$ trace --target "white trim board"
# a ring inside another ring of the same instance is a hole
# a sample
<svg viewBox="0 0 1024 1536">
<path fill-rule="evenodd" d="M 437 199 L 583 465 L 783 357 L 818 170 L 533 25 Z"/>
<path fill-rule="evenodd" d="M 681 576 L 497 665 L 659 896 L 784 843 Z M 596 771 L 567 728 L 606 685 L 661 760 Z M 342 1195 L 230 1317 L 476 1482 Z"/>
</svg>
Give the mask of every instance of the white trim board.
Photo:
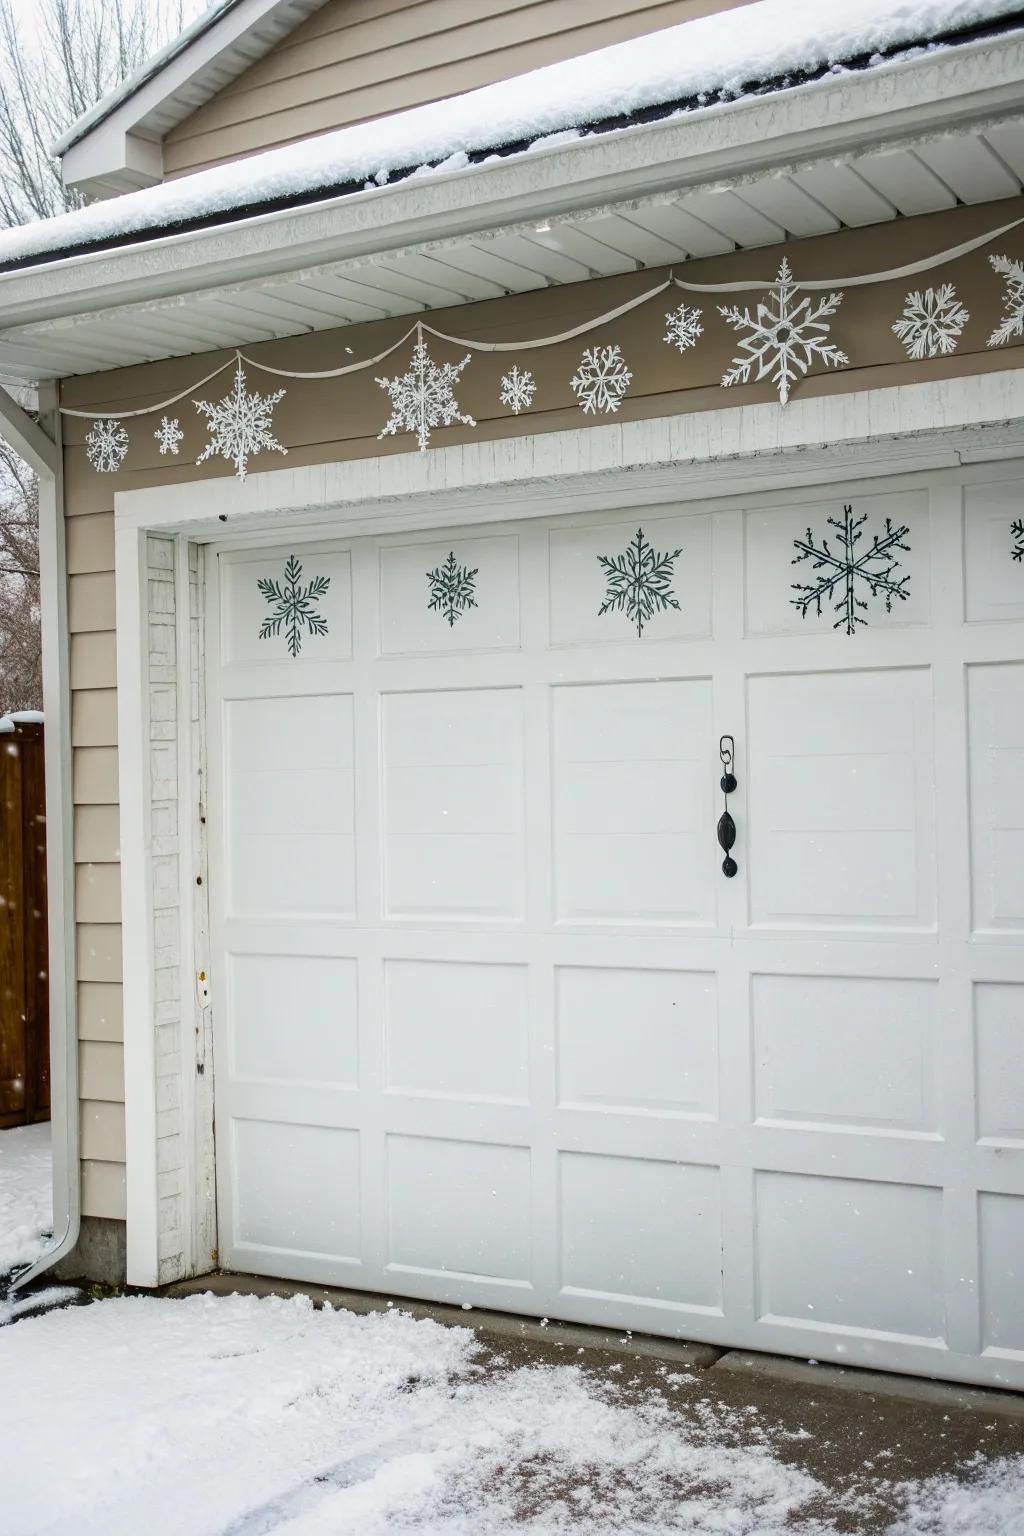
<svg viewBox="0 0 1024 1536">
<path fill-rule="evenodd" d="M 152 1287 L 159 1272 L 156 1172 L 156 1092 L 151 1021 L 153 1017 L 152 868 L 147 823 L 150 783 L 147 722 L 145 578 L 142 554 L 147 532 L 176 533 L 196 542 L 255 541 L 305 529 L 309 537 L 513 519 L 603 506 L 714 499 L 756 490 L 760 495 L 831 482 L 849 473 L 864 479 L 959 467 L 966 463 L 1024 454 L 1024 370 L 1008 370 L 965 381 L 916 385 L 774 405 L 743 407 L 434 450 L 252 474 L 243 482 L 223 478 L 119 493 L 115 497 L 119 690 L 119 757 L 122 791 L 122 898 L 125 917 L 124 1011 L 127 1154 L 128 1282 Z M 197 961 L 182 954 L 182 976 Z M 175 620 L 187 619 L 187 596 Z"/>
</svg>

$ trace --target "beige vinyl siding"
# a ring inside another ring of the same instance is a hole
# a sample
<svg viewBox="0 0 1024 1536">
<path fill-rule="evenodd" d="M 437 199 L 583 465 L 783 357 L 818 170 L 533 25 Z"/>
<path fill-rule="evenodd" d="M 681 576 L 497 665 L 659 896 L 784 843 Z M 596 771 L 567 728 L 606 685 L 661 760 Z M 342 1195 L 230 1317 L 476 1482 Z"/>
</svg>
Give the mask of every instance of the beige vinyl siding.
<svg viewBox="0 0 1024 1536">
<path fill-rule="evenodd" d="M 114 627 L 113 512 L 107 509 L 67 519 L 72 741 L 73 745 L 75 900 L 79 987 L 80 1123 L 84 1215 L 120 1219 L 124 1217 L 124 1088 L 122 1043 L 119 833 L 117 798 L 117 727 L 116 652 Z"/>
<path fill-rule="evenodd" d="M 470 90 L 646 33 L 748 3 L 752 0 L 417 0 L 332 0 L 267 55 L 176 128 L 164 140 L 164 172 L 169 178 L 360 121 L 393 113 Z"/>
</svg>

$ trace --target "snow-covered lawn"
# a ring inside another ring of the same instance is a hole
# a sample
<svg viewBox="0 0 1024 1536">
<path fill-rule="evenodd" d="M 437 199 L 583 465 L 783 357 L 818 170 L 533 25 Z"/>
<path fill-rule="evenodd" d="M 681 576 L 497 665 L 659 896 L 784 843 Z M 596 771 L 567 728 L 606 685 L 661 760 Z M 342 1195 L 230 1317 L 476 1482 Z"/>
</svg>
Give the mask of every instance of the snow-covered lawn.
<svg viewBox="0 0 1024 1536">
<path fill-rule="evenodd" d="M 38 1256 L 52 1227 L 52 1177 L 49 1123 L 0 1130 L 0 1278 L 17 1267 L 30 1263 Z"/>
<path fill-rule="evenodd" d="M 185 1300 L 128 1297 L 18 1321 L 0 1331 L 0 1439 L 3 1467 L 0 1524 L 12 1536 L 359 1536 L 662 1536 L 683 1531 L 713 1536 L 818 1536 L 871 1529 L 909 1536 L 1019 1536 L 1024 1529 L 1024 1460 L 978 1461 L 968 1486 L 944 1478 L 913 1485 L 885 1484 L 885 1523 L 860 1488 L 839 1498 L 796 1464 L 810 1434 L 758 1428 L 754 1410 L 725 1406 L 695 1377 L 657 1366 L 654 1387 L 630 1385 L 628 1362 L 592 1372 L 573 1365 L 512 1365 L 482 1351 L 473 1334 L 393 1312 L 360 1317 L 344 1311 L 316 1310 L 305 1299 L 195 1296 Z"/>
</svg>

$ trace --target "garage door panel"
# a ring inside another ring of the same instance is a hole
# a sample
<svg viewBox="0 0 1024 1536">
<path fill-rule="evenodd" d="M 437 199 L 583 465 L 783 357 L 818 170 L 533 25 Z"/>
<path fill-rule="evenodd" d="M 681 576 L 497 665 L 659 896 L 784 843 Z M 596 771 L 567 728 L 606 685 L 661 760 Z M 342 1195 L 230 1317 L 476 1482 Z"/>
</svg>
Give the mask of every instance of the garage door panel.
<svg viewBox="0 0 1024 1536">
<path fill-rule="evenodd" d="M 745 518 L 745 555 L 746 563 L 745 628 L 750 636 L 798 633 L 856 635 L 866 628 L 883 629 L 925 624 L 930 621 L 930 536 L 927 493 L 920 492 L 880 495 L 851 494 L 843 499 L 830 498 L 749 511 Z M 805 612 L 800 598 L 820 591 L 820 602 L 813 594 Z"/>
<path fill-rule="evenodd" d="M 643 513 L 625 522 L 601 520 L 587 526 L 552 530 L 548 543 L 551 643 L 557 646 L 589 643 L 648 644 L 663 640 L 704 638 L 711 634 L 710 519 L 705 513 L 683 517 Z M 629 597 L 630 582 L 641 572 L 655 572 L 663 599 L 653 605 L 650 615 L 640 613 Z"/>
<path fill-rule="evenodd" d="M 687 1163 L 562 1151 L 559 1160 L 560 1278 L 563 1291 L 599 1296 L 633 1297 L 667 1307 L 690 1307 L 720 1311 L 722 1303 L 722 1227 L 719 1169 Z"/>
<path fill-rule="evenodd" d="M 292 669 L 348 658 L 352 653 L 351 559 L 348 551 L 328 550 L 319 545 L 235 554 L 221 557 L 221 649 L 225 665 L 288 661 Z M 294 622 L 291 614 L 297 605 L 303 614 Z M 304 614 L 322 620 L 322 629 Z M 311 594 L 311 583 L 319 584 Z"/>
<path fill-rule="evenodd" d="M 552 692 L 556 909 L 559 920 L 614 920 L 620 923 L 714 920 L 713 783 L 707 770 L 711 757 L 711 682 L 704 679 L 558 687 Z"/>
<path fill-rule="evenodd" d="M 384 1080 L 387 1091 L 452 1099 L 485 1100 L 527 1104 L 530 1096 L 526 967 L 472 963 L 419 962 L 390 959 L 384 963 Z"/>
<path fill-rule="evenodd" d="M 454 654 L 467 650 L 517 648 L 520 642 L 518 537 L 498 534 L 483 538 L 453 534 L 448 540 L 385 545 L 380 551 L 381 650 L 383 655 Z"/>
<path fill-rule="evenodd" d="M 385 909 L 388 916 L 514 919 L 522 915 L 524 890 L 523 771 L 523 715 L 521 689 L 475 690 L 388 695 L 382 702 L 381 744 L 384 839 Z"/>
<path fill-rule="evenodd" d="M 925 670 L 894 669 L 881 671 L 813 673 L 753 677 L 748 680 L 750 869 L 751 915 L 754 923 L 854 926 L 927 926 L 935 918 L 934 821 L 930 679 Z"/>
<path fill-rule="evenodd" d="M 562 967 L 556 972 L 556 1064 L 559 1107 L 611 1112 L 715 1117 L 718 1099 L 718 1038 L 716 977 L 708 972 Z"/>
<path fill-rule="evenodd" d="M 965 580 L 966 616 L 968 622 L 1024 621 L 1024 563 L 1014 557 L 1014 551 L 1023 542 L 1013 534 L 1013 524 L 1021 518 L 1021 499 L 1019 482 L 1011 481 L 996 484 L 969 486 L 964 491 L 963 548 Z"/>
<path fill-rule="evenodd" d="M 973 994 L 977 1104 L 977 1134 L 980 1139 L 1024 1147 L 1024 984 L 975 983 Z"/>
<path fill-rule="evenodd" d="M 1024 1290 L 1024 1200 L 1021 1196 L 983 1191 L 979 1196 L 979 1233 L 981 1289 L 982 1346 L 987 1350 L 1012 1352 L 1019 1359 L 1024 1359 L 1024 1307 L 1020 1304 Z"/>
<path fill-rule="evenodd" d="M 810 1126 L 830 1126 L 872 1134 L 886 1131 L 936 1133 L 940 1131 L 937 1080 L 939 1049 L 936 985 L 929 982 L 856 977 L 776 976 L 752 976 L 751 999 L 753 1029 L 755 1118 L 760 1122 L 782 1121 Z"/>
<path fill-rule="evenodd" d="M 228 981 L 231 1071 L 236 1078 L 283 1082 L 309 1080 L 352 1088 L 358 1084 L 358 987 L 357 962 L 353 959 L 265 954 L 231 956 Z"/>
<path fill-rule="evenodd" d="M 239 1244 L 314 1254 L 350 1262 L 360 1260 L 362 1248 L 359 1170 L 359 1134 L 353 1130 L 239 1119 L 234 1123 L 236 1209 L 234 1227 Z"/>
<path fill-rule="evenodd" d="M 967 668 L 972 852 L 972 883 L 974 924 L 976 931 L 1019 932 L 1024 928 L 1024 798 L 1019 789 L 1024 780 L 1024 663 L 977 666 Z"/>
<path fill-rule="evenodd" d="M 848 1328 L 881 1336 L 940 1342 L 945 1337 L 942 1190 L 925 1186 L 758 1171 L 755 1180 L 757 1243 L 757 1316 L 773 1321 L 787 1320 L 802 1326 Z"/>
<path fill-rule="evenodd" d="M 523 1286 L 531 1281 L 531 1155 L 528 1147 L 391 1134 L 386 1140 L 387 1200 L 387 1267 L 433 1274 L 462 1275 Z"/>
</svg>

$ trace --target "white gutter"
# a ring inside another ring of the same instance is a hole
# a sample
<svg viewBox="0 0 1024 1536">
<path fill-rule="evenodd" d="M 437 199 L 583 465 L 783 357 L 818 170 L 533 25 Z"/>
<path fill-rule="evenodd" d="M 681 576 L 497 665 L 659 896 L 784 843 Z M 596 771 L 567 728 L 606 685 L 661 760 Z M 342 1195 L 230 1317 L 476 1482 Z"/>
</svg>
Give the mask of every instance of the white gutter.
<svg viewBox="0 0 1024 1536">
<path fill-rule="evenodd" d="M 38 476 L 45 780 L 47 851 L 48 972 L 53 1180 L 53 1240 L 35 1262 L 18 1276 L 13 1287 L 22 1286 L 73 1250 L 79 1238 L 81 1215 L 79 1144 L 77 1006 L 74 902 L 74 870 L 70 714 L 68 596 L 60 419 L 55 385 L 41 385 L 38 424 L 0 389 L 0 434 Z"/>
<path fill-rule="evenodd" d="M 293 273 L 326 262 L 359 261 L 387 251 L 419 249 L 525 222 L 555 219 L 618 201 L 765 176 L 802 162 L 847 158 L 1011 116 L 1024 110 L 1024 36 L 1019 32 L 845 75 L 829 76 L 807 85 L 449 172 L 416 176 L 392 185 L 187 233 L 163 235 L 121 248 L 59 259 L 0 275 L 1 340 L 14 327 L 36 325 L 123 304 L 156 301 L 216 286 Z"/>
</svg>

